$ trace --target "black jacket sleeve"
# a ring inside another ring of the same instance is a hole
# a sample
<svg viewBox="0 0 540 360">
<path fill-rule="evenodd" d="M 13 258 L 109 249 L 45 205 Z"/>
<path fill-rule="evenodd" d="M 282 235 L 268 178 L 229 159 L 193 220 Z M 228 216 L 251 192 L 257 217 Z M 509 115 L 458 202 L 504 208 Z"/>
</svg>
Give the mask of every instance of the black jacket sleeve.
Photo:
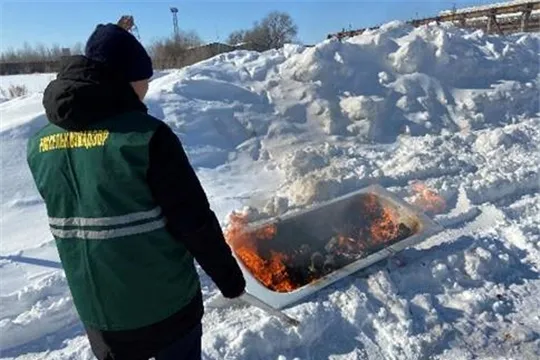
<svg viewBox="0 0 540 360">
<path fill-rule="evenodd" d="M 182 242 L 217 286 L 225 297 L 232 298 L 240 295 L 245 287 L 245 279 L 225 240 L 222 230 L 214 212 L 210 208 L 208 200 L 197 176 L 190 163 L 179 139 L 164 122 L 155 133 L 150 142 L 149 153 L 150 163 L 147 176 L 150 188 L 167 221 L 167 228 L 178 241 Z"/>
</svg>

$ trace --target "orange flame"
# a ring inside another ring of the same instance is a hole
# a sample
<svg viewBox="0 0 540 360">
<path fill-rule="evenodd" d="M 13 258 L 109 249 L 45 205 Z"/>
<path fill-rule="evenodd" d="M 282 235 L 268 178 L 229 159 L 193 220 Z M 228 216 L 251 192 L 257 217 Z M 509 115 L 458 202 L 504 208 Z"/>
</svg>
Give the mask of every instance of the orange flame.
<svg viewBox="0 0 540 360">
<path fill-rule="evenodd" d="M 372 219 L 369 228 L 369 234 L 373 242 L 380 243 L 384 243 L 395 239 L 399 233 L 399 224 L 398 220 L 399 218 L 397 213 L 393 208 L 382 206 L 374 194 L 369 194 L 365 196 L 364 205 L 365 211 L 369 214 Z"/>
<path fill-rule="evenodd" d="M 413 204 L 419 207 L 425 211 L 434 214 L 439 214 L 445 211 L 446 207 L 447 207 L 445 199 L 441 196 L 437 194 L 434 190 L 429 189 L 426 185 L 420 182 L 416 182 L 412 185 L 412 189 L 415 194 Z"/>
<path fill-rule="evenodd" d="M 398 236 L 399 230 L 399 225 L 397 221 L 397 215 L 393 209 L 387 208 L 382 208 L 382 213 L 380 217 L 374 220 L 370 228 L 370 233 L 373 240 L 379 243 L 383 243 L 392 240 Z"/>
<path fill-rule="evenodd" d="M 278 292 L 287 292 L 297 288 L 290 280 L 285 263 L 289 258 L 284 254 L 270 249 L 269 259 L 263 259 L 258 252 L 257 241 L 270 241 L 276 234 L 277 229 L 275 225 L 269 224 L 253 232 L 248 232 L 246 228 L 248 223 L 245 215 L 234 213 L 230 215 L 230 222 L 228 227 L 224 233 L 225 237 L 235 253 L 254 276 L 266 286 Z"/>
<path fill-rule="evenodd" d="M 230 222 L 224 233 L 227 242 L 249 272 L 265 286 L 270 289 L 279 292 L 288 292 L 315 280 L 355 260 L 368 254 L 370 250 L 410 235 L 414 230 L 409 228 L 404 224 L 400 224 L 400 219 L 396 209 L 381 202 L 375 194 L 366 194 L 350 211 L 348 219 L 342 219 L 351 224 L 340 224 L 334 231 L 334 236 L 325 243 L 295 244 L 292 238 L 285 246 L 281 240 L 271 242 L 276 238 L 278 227 L 274 224 L 269 224 L 253 230 L 248 228 L 248 222 L 247 215 L 234 212 L 230 215 Z"/>
</svg>

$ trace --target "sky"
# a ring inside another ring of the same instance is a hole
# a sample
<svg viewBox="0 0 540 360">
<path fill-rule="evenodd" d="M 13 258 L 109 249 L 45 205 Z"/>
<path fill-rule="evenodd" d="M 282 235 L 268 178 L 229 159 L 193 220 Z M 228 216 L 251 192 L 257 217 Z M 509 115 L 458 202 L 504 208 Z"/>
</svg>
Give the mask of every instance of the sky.
<svg viewBox="0 0 540 360">
<path fill-rule="evenodd" d="M 84 43 L 97 24 L 117 21 L 121 15 L 128 14 L 133 15 L 143 44 L 148 45 L 154 40 L 166 37 L 173 33 L 171 7 L 177 7 L 179 27 L 186 31 L 196 31 L 205 42 L 224 41 L 233 30 L 250 28 L 254 22 L 261 19 L 271 11 L 276 10 L 286 12 L 291 15 L 298 28 L 298 41 L 304 44 L 314 44 L 324 40 L 329 33 L 334 33 L 343 29 L 369 27 L 393 20 L 410 20 L 414 18 L 435 16 L 439 11 L 451 9 L 454 5 L 458 8 L 492 3 L 500 1 L 434 0 L 413 1 L 403 0 L 353 1 L 309 1 L 305 0 L 287 1 L 207 1 L 203 0 L 193 1 L 105 1 L 48 1 L 0 0 L 0 52 L 12 48 L 21 48 L 25 42 L 31 45 L 42 44 L 48 46 L 55 44 L 65 47 L 71 47 L 77 43 Z"/>
</svg>

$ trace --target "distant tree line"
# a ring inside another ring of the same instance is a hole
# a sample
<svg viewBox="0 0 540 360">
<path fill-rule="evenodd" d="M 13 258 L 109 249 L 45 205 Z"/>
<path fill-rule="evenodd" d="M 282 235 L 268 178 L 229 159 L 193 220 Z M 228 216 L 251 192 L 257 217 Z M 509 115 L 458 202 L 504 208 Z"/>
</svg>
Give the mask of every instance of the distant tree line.
<svg viewBox="0 0 540 360">
<path fill-rule="evenodd" d="M 252 28 L 248 29 L 235 31 L 229 35 L 227 42 L 231 45 L 244 44 L 249 44 L 260 51 L 281 48 L 284 44 L 294 42 L 298 31 L 298 27 L 287 13 L 275 11 L 270 13 L 259 22 L 255 22 Z"/>
<path fill-rule="evenodd" d="M 36 61 L 53 61 L 58 59 L 62 56 L 66 49 L 73 54 L 83 54 L 83 47 L 82 43 L 78 43 L 74 46 L 70 48 L 64 48 L 57 44 L 50 47 L 40 44 L 33 46 L 26 42 L 20 49 L 8 49 L 0 54 L 0 62 L 12 62 L 24 60 L 29 62 Z"/>
<path fill-rule="evenodd" d="M 56 44 L 50 47 L 40 44 L 33 46 L 26 42 L 20 49 L 8 49 L 0 53 L 0 64 L 2 67 L 2 74 L 15 72 L 16 73 L 49 72 L 56 71 L 58 60 L 67 53 L 72 54 L 83 54 L 83 47 L 82 43 L 78 43 L 70 48 L 66 48 Z M 12 69 L 13 64 L 20 64 Z"/>
<path fill-rule="evenodd" d="M 179 68 L 193 64 L 224 52 L 232 51 L 236 48 L 218 43 L 205 44 L 198 34 L 194 31 L 185 32 L 181 31 L 178 35 L 169 37 L 152 42 L 147 48 L 153 62 L 154 67 L 158 69 Z"/>
<path fill-rule="evenodd" d="M 231 32 L 225 44 L 214 43 L 205 45 L 200 36 L 194 31 L 183 31 L 176 35 L 153 41 L 147 48 L 149 53 L 152 58 L 155 68 L 159 69 L 183 67 L 211 57 L 221 53 L 239 49 L 245 49 L 259 51 L 281 48 L 286 43 L 294 42 L 297 34 L 298 28 L 288 13 L 274 11 L 270 13 L 260 21 L 254 23 L 252 28 Z M 49 48 L 41 44 L 34 46 L 25 43 L 21 49 L 9 49 L 0 54 L 0 62 L 3 74 L 17 72 L 21 73 L 40 72 L 56 72 L 60 58 L 68 53 L 72 55 L 83 53 L 83 43 L 78 43 L 67 50 L 57 44 Z M 13 64 L 17 64 L 17 71 L 10 69 Z"/>
</svg>

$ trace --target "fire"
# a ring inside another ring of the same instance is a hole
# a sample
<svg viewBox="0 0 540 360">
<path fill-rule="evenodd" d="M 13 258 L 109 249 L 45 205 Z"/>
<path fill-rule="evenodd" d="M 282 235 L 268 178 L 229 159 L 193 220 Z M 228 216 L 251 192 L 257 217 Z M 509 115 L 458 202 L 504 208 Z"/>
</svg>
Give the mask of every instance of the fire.
<svg viewBox="0 0 540 360">
<path fill-rule="evenodd" d="M 285 263 L 289 256 L 274 250 L 269 250 L 268 259 L 264 259 L 259 253 L 258 244 L 259 241 L 270 241 L 276 234 L 277 227 L 271 224 L 263 227 L 253 232 L 247 232 L 247 220 L 245 215 L 234 213 L 230 217 L 230 223 L 224 234 L 228 242 L 235 252 L 252 274 L 257 278 L 266 286 L 278 292 L 287 292 L 296 288 L 290 279 Z"/>
<path fill-rule="evenodd" d="M 382 208 L 381 216 L 374 220 L 370 228 L 370 233 L 373 240 L 380 243 L 383 243 L 396 238 L 399 232 L 399 223 L 394 219 L 397 219 L 396 213 L 392 209 L 386 208 Z"/>
<path fill-rule="evenodd" d="M 370 236 L 372 241 L 380 244 L 391 240 L 397 237 L 399 233 L 399 224 L 397 212 L 393 208 L 382 206 L 374 194 L 368 194 L 365 198 L 363 205 L 364 205 L 364 213 L 370 218 L 368 222 Z"/>
<path fill-rule="evenodd" d="M 446 202 L 444 198 L 436 193 L 435 191 L 430 189 L 424 184 L 420 182 L 417 182 L 412 185 L 412 189 L 415 194 L 413 204 L 421 208 L 425 211 L 434 214 L 438 214 L 443 212 L 446 208 Z"/>
<path fill-rule="evenodd" d="M 397 210 L 381 201 L 375 194 L 365 194 L 357 201 L 353 203 L 338 217 L 338 222 L 328 225 L 332 227 L 324 237 L 312 233 L 307 229 L 287 230 L 289 226 L 298 226 L 291 223 L 279 222 L 280 235 L 276 224 L 270 224 L 254 229 L 249 229 L 247 215 L 232 212 L 228 228 L 224 232 L 226 240 L 248 271 L 266 287 L 277 292 L 288 292 L 317 280 L 324 276 L 376 251 L 385 246 L 410 236 L 416 231 L 400 221 Z"/>
</svg>

